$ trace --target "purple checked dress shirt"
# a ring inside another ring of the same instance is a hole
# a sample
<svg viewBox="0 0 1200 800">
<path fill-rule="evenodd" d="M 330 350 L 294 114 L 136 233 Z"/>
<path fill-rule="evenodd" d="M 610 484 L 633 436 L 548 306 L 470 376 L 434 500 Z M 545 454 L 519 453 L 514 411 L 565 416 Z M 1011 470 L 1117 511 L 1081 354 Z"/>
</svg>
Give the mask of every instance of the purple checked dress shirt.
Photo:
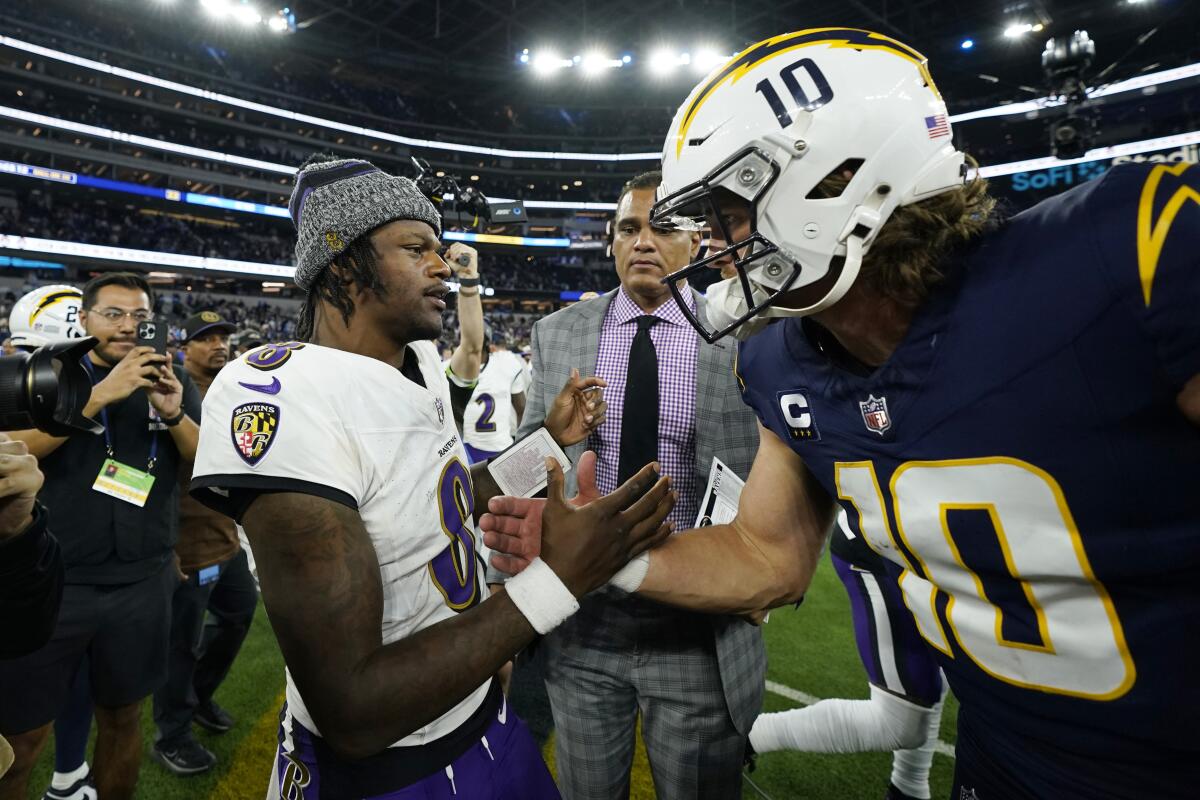
<svg viewBox="0 0 1200 800">
<path fill-rule="evenodd" d="M 663 320 L 649 330 L 657 354 L 660 405 L 658 432 L 658 460 L 664 474 L 669 475 L 677 495 L 677 502 L 670 516 L 677 531 L 693 527 L 699 504 L 695 483 L 695 400 L 698 336 L 673 300 L 669 298 L 651 314 Z M 637 328 L 635 319 L 644 314 L 621 286 L 607 311 L 602 325 L 595 375 L 608 381 L 603 393 L 608 403 L 606 421 L 589 437 L 588 446 L 597 453 L 597 488 L 606 495 L 617 487 L 620 441 L 629 354 Z M 694 297 L 689 291 L 686 296 L 691 310 L 696 310 Z"/>
</svg>

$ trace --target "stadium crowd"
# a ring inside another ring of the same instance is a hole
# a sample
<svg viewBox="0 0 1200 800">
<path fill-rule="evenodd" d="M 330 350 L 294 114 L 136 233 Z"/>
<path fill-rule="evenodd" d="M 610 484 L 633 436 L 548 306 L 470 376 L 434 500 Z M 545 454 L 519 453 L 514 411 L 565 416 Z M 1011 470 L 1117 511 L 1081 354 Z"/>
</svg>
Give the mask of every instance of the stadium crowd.
<svg viewBox="0 0 1200 800">
<path fill-rule="evenodd" d="M 159 213 L 129 204 L 85 203 L 42 192 L 33 191 L 22 194 L 14 207 L 0 207 L 0 232 L 52 239 L 218 258 L 287 265 L 293 260 L 292 243 L 286 237 L 287 221 L 260 221 L 241 215 L 236 223 L 182 214 Z M 499 251 L 488 254 L 489 267 L 485 278 L 489 287 L 507 291 L 537 293 L 572 291 L 604 291 L 614 285 L 610 267 L 596 261 L 590 266 L 579 256 L 514 255 Z"/>
<path fill-rule="evenodd" d="M 5 8 L 11 29 L 40 44 L 107 61 L 116 55 L 115 50 L 138 60 L 144 71 L 164 78 L 196 84 L 213 91 L 244 95 L 250 90 L 249 99 L 313 113 L 313 105 L 319 104 L 389 121 L 398 132 L 437 138 L 459 138 L 469 133 L 474 141 L 487 141 L 497 133 L 514 135 L 517 139 L 491 140 L 509 147 L 524 134 L 538 150 L 546 147 L 548 137 L 560 137 L 560 142 L 578 148 L 580 139 L 612 139 L 628 138 L 640 149 L 653 140 L 644 132 L 664 128 L 674 110 L 666 106 L 581 110 L 557 106 L 475 105 L 465 101 L 426 94 L 402 94 L 376 77 L 350 71 L 338 77 L 302 59 L 288 59 L 286 51 L 266 49 L 256 57 L 223 49 L 204 41 L 197 33 L 172 30 L 159 37 L 96 9 L 80 8 L 78 18 L 65 17 L 31 0 L 18 0 Z"/>
</svg>

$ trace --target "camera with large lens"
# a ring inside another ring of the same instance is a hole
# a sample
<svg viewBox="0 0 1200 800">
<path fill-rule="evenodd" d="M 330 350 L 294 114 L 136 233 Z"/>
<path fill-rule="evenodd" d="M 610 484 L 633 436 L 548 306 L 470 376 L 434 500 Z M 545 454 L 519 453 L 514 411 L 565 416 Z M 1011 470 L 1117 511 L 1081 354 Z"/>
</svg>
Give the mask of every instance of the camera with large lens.
<svg viewBox="0 0 1200 800">
<path fill-rule="evenodd" d="M 427 161 L 410 156 L 416 175 L 413 180 L 419 190 L 437 207 L 444 217 L 447 211 L 452 209 L 458 214 L 460 224 L 464 213 L 473 218 L 471 227 L 477 226 L 480 221 L 491 222 L 491 206 L 487 197 L 478 189 L 469 185 L 464 187 L 460 185 L 456 176 L 445 174 L 438 175 L 432 171 Z"/>
<path fill-rule="evenodd" d="M 20 353 L 0 358 L 0 430 L 5 431 L 35 428 L 54 436 L 66 436 L 79 432 L 101 433 L 104 427 L 82 414 L 90 397 L 92 386 L 90 378 L 81 360 L 98 342 L 93 336 L 44 346 L 29 353 Z"/>
<path fill-rule="evenodd" d="M 1080 158 L 1091 148 L 1098 134 L 1097 113 L 1089 102 L 1086 84 L 1086 74 L 1095 57 L 1096 48 L 1087 31 L 1077 30 L 1069 37 L 1057 37 L 1049 39 L 1042 54 L 1042 67 L 1048 82 L 1051 96 L 1064 100 L 1065 113 L 1062 117 L 1052 120 L 1049 126 L 1051 150 L 1056 157 L 1062 159 Z"/>
</svg>

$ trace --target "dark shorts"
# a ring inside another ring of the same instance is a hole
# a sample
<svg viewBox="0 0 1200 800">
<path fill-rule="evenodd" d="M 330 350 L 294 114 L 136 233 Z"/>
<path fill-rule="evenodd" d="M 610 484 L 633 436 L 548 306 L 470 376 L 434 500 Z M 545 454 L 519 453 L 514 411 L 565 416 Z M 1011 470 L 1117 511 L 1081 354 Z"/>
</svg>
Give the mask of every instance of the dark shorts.
<svg viewBox="0 0 1200 800">
<path fill-rule="evenodd" d="M 388 763 L 391 755 L 407 762 L 421 759 L 424 748 L 395 748 L 370 760 L 376 763 L 368 767 L 369 775 L 362 768 L 363 764 L 349 765 L 337 762 L 320 739 L 292 719 L 286 736 L 282 728 L 268 797 L 272 800 L 337 800 L 347 797 L 360 797 L 369 800 L 560 800 L 560 794 L 527 727 L 501 699 L 498 713 L 491 707 L 492 718 L 482 735 L 449 763 L 405 785 L 383 788 L 385 774 L 396 766 Z M 361 783 L 355 792 L 344 786 L 348 770 L 357 773 Z M 364 789 L 363 783 L 373 784 L 372 789 Z M 401 755 L 392 751 L 415 751 Z"/>
<path fill-rule="evenodd" d="M 21 658 L 0 661 L 0 734 L 19 734 L 52 722 L 66 699 L 76 673 L 86 654 L 94 704 L 109 708 L 124 707 L 147 697 L 165 681 L 170 620 L 170 599 L 178 580 L 170 559 L 157 574 L 135 584 L 117 585 L 66 585 L 58 622 L 51 640 L 41 649 Z"/>
</svg>

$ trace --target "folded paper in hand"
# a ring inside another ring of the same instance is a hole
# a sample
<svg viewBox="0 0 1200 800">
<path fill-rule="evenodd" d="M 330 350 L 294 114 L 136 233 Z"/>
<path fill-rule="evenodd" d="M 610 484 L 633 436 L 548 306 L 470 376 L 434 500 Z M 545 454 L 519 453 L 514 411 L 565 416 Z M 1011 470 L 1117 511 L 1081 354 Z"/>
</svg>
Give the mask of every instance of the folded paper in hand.
<svg viewBox="0 0 1200 800">
<path fill-rule="evenodd" d="M 554 457 L 565 474 L 572 466 L 564 453 L 544 427 L 539 429 L 487 462 L 488 470 L 504 495 L 519 497 L 531 497 L 547 486 L 545 457 Z"/>
</svg>

